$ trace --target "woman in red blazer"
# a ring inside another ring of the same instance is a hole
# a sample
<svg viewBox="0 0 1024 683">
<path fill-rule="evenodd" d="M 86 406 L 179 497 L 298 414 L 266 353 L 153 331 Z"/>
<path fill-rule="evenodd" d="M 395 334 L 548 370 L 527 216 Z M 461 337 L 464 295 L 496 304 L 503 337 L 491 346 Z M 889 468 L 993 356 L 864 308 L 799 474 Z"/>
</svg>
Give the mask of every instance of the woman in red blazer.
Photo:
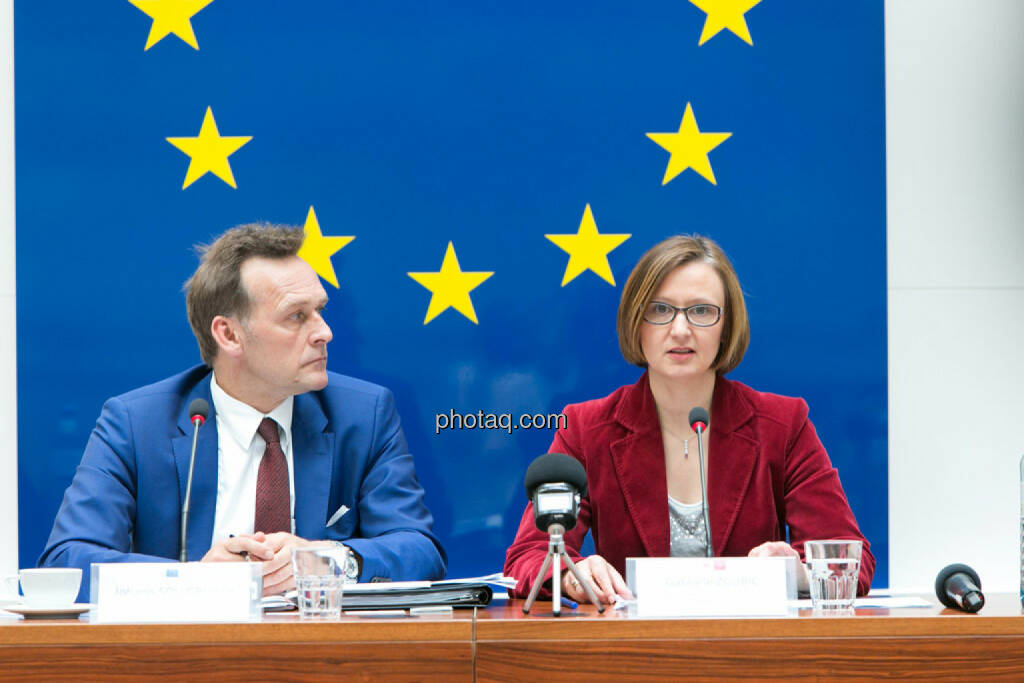
<svg viewBox="0 0 1024 683">
<path fill-rule="evenodd" d="M 855 539 L 863 541 L 858 594 L 868 593 L 875 562 L 844 494 L 837 474 L 809 419 L 804 400 L 763 393 L 723 377 L 742 360 L 750 337 L 744 298 L 733 266 L 715 242 L 700 236 L 676 236 L 657 244 L 641 258 L 624 287 L 616 324 L 623 357 L 648 371 L 634 384 L 620 388 L 607 397 L 565 407 L 566 426 L 557 431 L 550 450 L 577 457 L 586 470 L 589 492 L 581 503 L 577 526 L 565 534 L 566 550 L 605 603 L 616 596 L 631 597 L 623 579 L 626 557 L 702 556 L 706 554 L 697 442 L 688 420 L 689 411 L 698 405 L 710 411 L 710 422 L 704 440 L 711 536 L 714 556 L 802 556 L 805 539 Z M 527 505 L 515 540 L 507 552 L 504 573 L 519 580 L 513 596 L 525 597 L 546 555 L 549 538 L 535 527 L 532 506 Z M 587 599 L 569 572 L 563 576 L 563 592 L 573 600 Z M 598 554 L 582 559 L 578 551 L 589 528 Z"/>
</svg>

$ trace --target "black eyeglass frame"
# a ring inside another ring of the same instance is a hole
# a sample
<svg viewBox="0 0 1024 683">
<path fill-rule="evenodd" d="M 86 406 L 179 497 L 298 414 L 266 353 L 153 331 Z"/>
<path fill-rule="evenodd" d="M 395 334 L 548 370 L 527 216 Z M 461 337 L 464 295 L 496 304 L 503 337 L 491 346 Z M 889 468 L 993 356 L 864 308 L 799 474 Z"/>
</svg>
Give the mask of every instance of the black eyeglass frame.
<svg viewBox="0 0 1024 683">
<path fill-rule="evenodd" d="M 663 301 L 653 300 L 646 305 L 643 319 L 646 323 L 657 325 L 667 325 L 673 323 L 677 315 L 682 311 L 688 323 L 697 327 L 711 327 L 720 322 L 722 314 L 722 307 L 712 304 L 702 303 L 693 305 L 686 307 L 678 307 Z M 646 310 L 653 304 L 658 304 L 673 309 L 673 314 L 671 318 L 664 322 L 658 322 L 652 321 L 647 318 Z M 698 323 L 691 319 L 690 312 L 693 309 L 702 307 L 714 309 L 717 313 L 715 320 L 710 323 Z"/>
</svg>

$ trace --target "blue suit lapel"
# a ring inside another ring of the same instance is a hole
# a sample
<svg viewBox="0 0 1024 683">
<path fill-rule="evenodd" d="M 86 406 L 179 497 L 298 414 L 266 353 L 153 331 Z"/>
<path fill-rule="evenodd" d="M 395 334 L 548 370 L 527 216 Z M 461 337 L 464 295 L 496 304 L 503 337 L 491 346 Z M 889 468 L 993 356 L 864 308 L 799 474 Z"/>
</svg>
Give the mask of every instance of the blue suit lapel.
<svg viewBox="0 0 1024 683">
<path fill-rule="evenodd" d="M 179 513 L 185 498 L 194 427 L 187 417 L 187 407 L 194 398 L 204 398 L 210 405 L 210 414 L 205 424 L 200 428 L 197 446 L 193 476 L 188 525 L 187 550 L 187 560 L 199 561 L 211 546 L 218 482 L 218 450 L 217 427 L 210 390 L 210 375 L 206 376 L 193 390 L 183 403 L 182 413 L 178 425 L 182 435 L 171 439 L 179 485 Z"/>
<path fill-rule="evenodd" d="M 295 481 L 295 504 L 294 509 L 297 535 L 308 540 L 316 540 L 325 538 L 326 523 L 333 510 L 329 510 L 331 486 L 334 476 L 331 454 L 333 450 L 335 434 L 326 431 L 327 419 L 315 398 L 310 394 L 303 394 L 295 397 L 291 429 L 293 442 L 292 452 Z"/>
</svg>

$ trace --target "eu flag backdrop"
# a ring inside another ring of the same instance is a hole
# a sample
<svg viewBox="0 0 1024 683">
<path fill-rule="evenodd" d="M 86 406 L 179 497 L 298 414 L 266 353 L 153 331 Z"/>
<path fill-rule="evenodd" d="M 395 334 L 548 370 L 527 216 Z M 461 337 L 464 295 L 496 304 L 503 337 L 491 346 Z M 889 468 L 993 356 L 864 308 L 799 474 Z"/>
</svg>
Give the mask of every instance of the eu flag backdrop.
<svg viewBox="0 0 1024 683">
<path fill-rule="evenodd" d="M 329 292 L 330 369 L 391 387 L 454 576 L 499 570 L 525 500 L 520 486 L 526 465 L 550 444 L 551 429 L 434 430 L 437 414 L 557 414 L 565 404 L 606 395 L 639 375 L 619 354 L 613 321 L 623 282 L 643 251 L 670 234 L 695 231 L 718 239 L 734 262 L 747 296 L 752 329 L 751 349 L 733 377 L 764 391 L 803 396 L 879 562 L 874 583 L 888 585 L 883 2 L 823 3 L 815 0 L 592 2 L 412 2 L 225 0 L 16 0 L 15 19 L 20 558 L 23 566 L 38 557 L 103 399 L 198 363 L 197 348 L 186 321 L 181 285 L 197 264 L 192 247 L 239 223 L 263 221 L 307 226 L 307 253 Z"/>
</svg>

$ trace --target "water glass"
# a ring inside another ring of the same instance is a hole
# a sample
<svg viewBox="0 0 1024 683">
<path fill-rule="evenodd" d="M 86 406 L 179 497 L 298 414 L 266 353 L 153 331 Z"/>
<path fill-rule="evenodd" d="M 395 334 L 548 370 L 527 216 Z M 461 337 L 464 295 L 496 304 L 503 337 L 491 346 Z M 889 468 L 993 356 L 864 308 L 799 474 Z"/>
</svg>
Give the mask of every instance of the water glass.
<svg viewBox="0 0 1024 683">
<path fill-rule="evenodd" d="M 340 543 L 322 543 L 293 548 L 292 561 L 297 593 L 297 602 L 301 619 L 336 619 L 340 617 L 341 611 L 343 588 L 345 581 L 344 567 L 350 550 Z"/>
<path fill-rule="evenodd" d="M 814 611 L 826 612 L 845 611 L 851 609 L 856 596 L 862 547 L 862 542 L 858 540 L 819 540 L 805 542 L 804 547 L 809 576 L 809 584 Z"/>
</svg>

